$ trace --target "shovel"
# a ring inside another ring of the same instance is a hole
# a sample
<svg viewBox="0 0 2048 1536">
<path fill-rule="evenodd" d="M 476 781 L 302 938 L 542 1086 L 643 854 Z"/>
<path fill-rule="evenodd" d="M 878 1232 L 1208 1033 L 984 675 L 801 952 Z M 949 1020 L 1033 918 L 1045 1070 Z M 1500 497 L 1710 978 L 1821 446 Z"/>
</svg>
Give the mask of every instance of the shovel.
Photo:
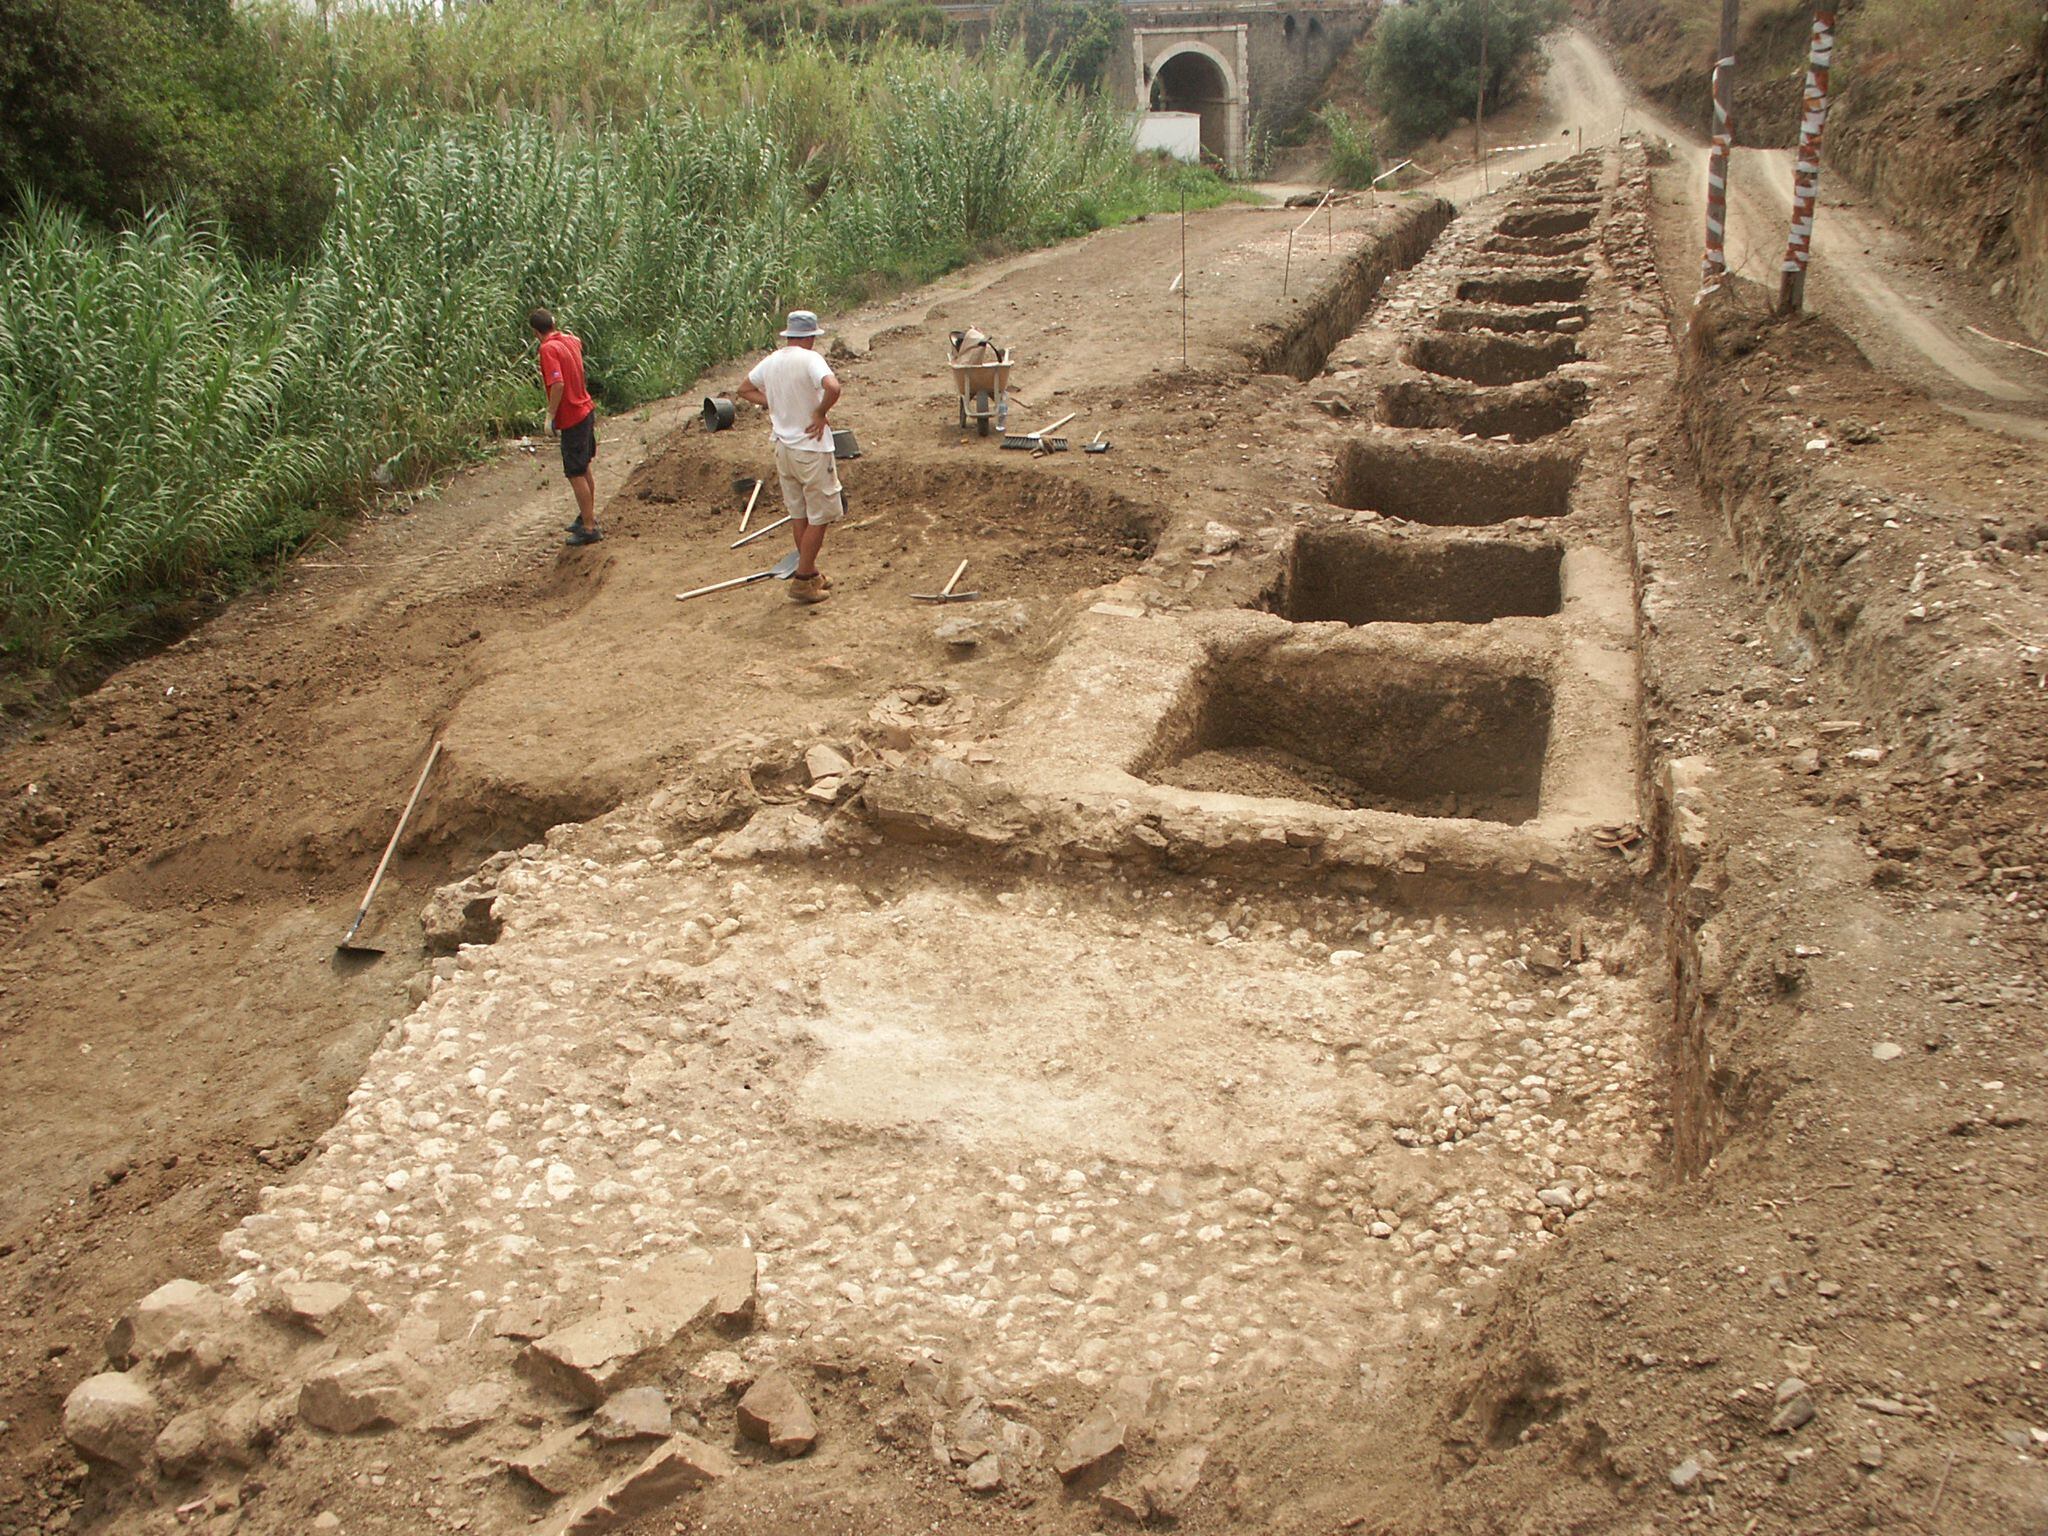
<svg viewBox="0 0 2048 1536">
<path fill-rule="evenodd" d="M 1106 431 L 1097 433 L 1095 440 L 1085 445 L 1083 451 L 1088 454 L 1100 454 L 1108 452 L 1111 446 L 1106 437 Z"/>
<path fill-rule="evenodd" d="M 792 549 L 772 568 L 749 575 L 731 579 L 676 594 L 676 600 L 683 601 L 770 579 L 788 579 L 794 572 L 798 559 L 798 552 Z"/>
<path fill-rule="evenodd" d="M 1069 446 L 1066 439 L 1048 436 L 1077 417 L 1078 411 L 1070 413 L 1036 432 L 1019 435 L 1005 435 L 1001 446 L 1005 449 L 1018 449 L 1049 452 L 1065 451 Z"/>
<path fill-rule="evenodd" d="M 385 952 L 382 948 L 357 942 L 357 937 L 410 817 L 418 802 L 441 750 L 441 742 L 435 740 L 413 790 L 377 865 L 362 902 L 342 941 L 337 946 L 337 956 L 367 958 L 380 956 Z"/>
<path fill-rule="evenodd" d="M 910 594 L 913 600 L 943 604 L 978 599 L 978 591 L 961 593 L 954 590 L 969 562 L 964 558 L 938 593 Z"/>
</svg>

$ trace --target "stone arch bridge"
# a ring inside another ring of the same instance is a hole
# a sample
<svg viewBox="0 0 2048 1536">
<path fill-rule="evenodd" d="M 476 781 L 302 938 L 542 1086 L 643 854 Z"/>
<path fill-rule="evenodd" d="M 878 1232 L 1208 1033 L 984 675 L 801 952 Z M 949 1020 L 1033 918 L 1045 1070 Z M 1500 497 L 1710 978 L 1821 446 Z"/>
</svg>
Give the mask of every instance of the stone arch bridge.
<svg viewBox="0 0 2048 1536">
<path fill-rule="evenodd" d="M 1276 132 L 1297 120 L 1311 105 L 1334 66 L 1369 27 L 1381 8 L 1381 0 L 1222 0 L 1206 4 L 1170 3 L 1166 0 L 1124 0 L 1124 40 L 1105 77 L 1105 88 L 1120 95 L 1133 109 L 1191 113 L 1199 120 L 1201 155 L 1234 173 L 1242 171 L 1256 126 Z M 988 5 L 946 5 L 970 47 L 986 37 L 995 10 Z"/>
</svg>

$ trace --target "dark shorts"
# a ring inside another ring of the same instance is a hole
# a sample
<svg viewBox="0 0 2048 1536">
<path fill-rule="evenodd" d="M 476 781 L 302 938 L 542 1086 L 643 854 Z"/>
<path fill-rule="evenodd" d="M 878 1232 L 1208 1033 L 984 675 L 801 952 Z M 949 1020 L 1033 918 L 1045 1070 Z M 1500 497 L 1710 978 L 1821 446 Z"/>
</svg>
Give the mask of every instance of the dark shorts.
<svg viewBox="0 0 2048 1536">
<path fill-rule="evenodd" d="M 565 476 L 573 479 L 588 473 L 596 453 L 595 419 L 593 413 L 574 425 L 561 429 L 559 436 L 562 462 Z"/>
</svg>

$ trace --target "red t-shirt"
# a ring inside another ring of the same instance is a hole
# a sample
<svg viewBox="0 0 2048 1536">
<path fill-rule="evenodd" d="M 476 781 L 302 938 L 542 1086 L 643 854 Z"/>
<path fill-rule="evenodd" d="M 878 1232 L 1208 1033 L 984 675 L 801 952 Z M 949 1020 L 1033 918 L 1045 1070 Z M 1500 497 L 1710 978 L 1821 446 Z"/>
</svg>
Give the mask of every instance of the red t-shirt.
<svg viewBox="0 0 2048 1536">
<path fill-rule="evenodd" d="M 553 425 L 557 431 L 577 425 L 591 415 L 594 407 L 586 386 L 580 340 L 567 332 L 555 330 L 539 342 L 539 366 L 544 389 L 550 390 L 559 383 L 565 386 Z"/>
</svg>

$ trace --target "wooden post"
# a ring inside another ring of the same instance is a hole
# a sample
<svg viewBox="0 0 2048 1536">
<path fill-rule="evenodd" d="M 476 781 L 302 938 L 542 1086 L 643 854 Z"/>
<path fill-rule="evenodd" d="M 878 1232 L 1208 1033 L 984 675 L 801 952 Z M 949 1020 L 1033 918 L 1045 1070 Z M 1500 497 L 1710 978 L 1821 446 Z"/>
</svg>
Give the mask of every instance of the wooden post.
<svg viewBox="0 0 2048 1536">
<path fill-rule="evenodd" d="M 1188 365 L 1187 345 L 1187 309 L 1188 285 L 1186 277 L 1186 193 L 1183 187 L 1180 199 L 1181 279 L 1180 292 L 1182 361 L 1184 370 Z"/>
<path fill-rule="evenodd" d="M 1815 6 L 1805 87 L 1800 139 L 1796 157 L 1792 223 L 1782 269 L 1778 308 L 1786 314 L 1803 308 L 1806 272 L 1811 258 L 1811 245 L 1816 211 L 1822 137 L 1829 106 L 1829 82 L 1837 11 L 1831 3 Z"/>
<path fill-rule="evenodd" d="M 1490 182 L 1484 149 L 1483 132 L 1483 119 L 1486 91 L 1488 12 L 1488 0 L 1480 0 L 1480 32 L 1478 86 L 1475 110 L 1475 157 L 1479 162 L 1482 173 L 1482 191 L 1490 191 Z"/>
<path fill-rule="evenodd" d="M 1718 55 L 1712 76 L 1713 130 L 1708 164 L 1705 221 L 1705 245 L 1702 268 L 1701 298 L 1721 288 L 1726 273 L 1725 236 L 1728 173 L 1733 141 L 1732 94 L 1740 0 L 1723 0 Z"/>
</svg>

